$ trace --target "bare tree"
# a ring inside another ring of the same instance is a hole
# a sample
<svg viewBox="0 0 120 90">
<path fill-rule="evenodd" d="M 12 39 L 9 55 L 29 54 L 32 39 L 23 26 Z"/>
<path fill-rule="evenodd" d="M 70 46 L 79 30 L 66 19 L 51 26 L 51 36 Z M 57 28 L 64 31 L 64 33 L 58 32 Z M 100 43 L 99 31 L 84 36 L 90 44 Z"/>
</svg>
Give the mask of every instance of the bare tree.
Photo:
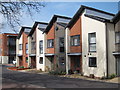
<svg viewBox="0 0 120 90">
<path fill-rule="evenodd" d="M 20 18 L 21 18 L 23 12 L 27 12 L 32 18 L 34 12 L 40 13 L 38 12 L 40 12 L 42 7 L 45 7 L 45 3 L 42 1 L 36 2 L 33 0 L 32 1 L 26 0 L 27 1 L 23 0 L 18 0 L 15 2 L 11 2 L 13 1 L 9 0 L 9 2 L 6 2 L 0 1 L 0 13 L 6 20 L 9 26 L 11 27 L 14 32 L 18 32 L 15 30 L 15 27 L 21 24 L 20 22 Z"/>
</svg>

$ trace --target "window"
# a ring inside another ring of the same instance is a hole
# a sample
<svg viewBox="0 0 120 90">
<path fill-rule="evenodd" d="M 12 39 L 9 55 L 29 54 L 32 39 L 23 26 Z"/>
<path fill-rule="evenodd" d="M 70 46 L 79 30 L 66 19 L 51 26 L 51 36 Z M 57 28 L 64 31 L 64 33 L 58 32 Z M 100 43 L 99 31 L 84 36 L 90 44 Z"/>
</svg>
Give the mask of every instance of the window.
<svg viewBox="0 0 120 90">
<path fill-rule="evenodd" d="M 116 44 L 120 44 L 120 32 L 115 32 L 115 42 Z"/>
<path fill-rule="evenodd" d="M 60 52 L 64 52 L 64 38 L 59 38 L 59 48 L 60 46 L 59 50 Z"/>
<path fill-rule="evenodd" d="M 79 46 L 80 44 L 80 35 L 74 35 L 76 36 L 71 36 L 71 46 Z"/>
<path fill-rule="evenodd" d="M 43 64 L 43 57 L 40 57 L 39 63 L 42 64 Z"/>
<path fill-rule="evenodd" d="M 49 39 L 48 41 L 47 39 L 47 47 L 49 48 L 53 48 L 54 46 L 54 40 L 53 39 Z"/>
<path fill-rule="evenodd" d="M 31 50 L 35 50 L 36 48 L 36 46 L 35 42 L 31 42 Z"/>
<path fill-rule="evenodd" d="M 19 50 L 22 50 L 22 44 L 19 44 Z"/>
<path fill-rule="evenodd" d="M 97 67 L 96 57 L 89 57 L 89 67 Z"/>
<path fill-rule="evenodd" d="M 2 46 L 2 39 L 0 39 L 0 46 Z"/>
<path fill-rule="evenodd" d="M 64 65 L 65 64 L 64 57 L 59 57 L 59 63 L 60 65 Z"/>
<path fill-rule="evenodd" d="M 40 40 L 39 45 L 39 49 L 41 55 L 43 52 L 43 40 Z"/>
<path fill-rule="evenodd" d="M 26 63 L 28 63 L 28 57 L 26 57 Z"/>
<path fill-rule="evenodd" d="M 88 34 L 89 46 L 89 51 L 92 52 L 96 52 L 96 33 L 90 33 Z"/>
<path fill-rule="evenodd" d="M 2 48 L 0 48 L 0 56 L 2 53 Z"/>
<path fill-rule="evenodd" d="M 28 43 L 26 43 L 26 54 L 28 54 Z"/>
</svg>

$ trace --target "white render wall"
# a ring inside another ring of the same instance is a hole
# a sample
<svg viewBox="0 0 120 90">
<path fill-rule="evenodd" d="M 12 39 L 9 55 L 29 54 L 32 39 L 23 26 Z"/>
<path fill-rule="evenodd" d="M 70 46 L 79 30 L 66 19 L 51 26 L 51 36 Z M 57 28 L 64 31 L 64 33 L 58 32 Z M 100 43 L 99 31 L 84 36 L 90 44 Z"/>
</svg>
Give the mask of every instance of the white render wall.
<svg viewBox="0 0 120 90">
<path fill-rule="evenodd" d="M 45 46 L 44 48 L 45 44 L 44 40 L 45 38 L 44 39 L 45 36 L 42 31 L 37 28 L 36 29 L 36 63 L 37 67 L 36 65 L 37 70 L 38 70 L 42 69 L 40 70 L 45 71 L 45 54 L 44 56 L 45 50 Z M 43 40 L 43 54 L 38 53 L 40 52 L 39 49 L 39 41 L 42 40 Z M 40 64 L 39 61 L 40 61 L 40 57 L 43 57 L 43 64 Z"/>
<path fill-rule="evenodd" d="M 8 64 L 8 56 L 0 56 L 2 60 L 2 64 Z"/>
<path fill-rule="evenodd" d="M 18 54 L 22 55 L 22 50 L 19 50 L 19 44 L 23 44 L 22 40 L 23 42 L 23 36 L 22 34 L 18 42 Z"/>
<path fill-rule="evenodd" d="M 67 54 L 70 50 L 69 48 L 70 46 L 70 39 L 69 32 L 70 32 L 69 28 L 66 28 L 65 33 L 65 40 L 66 44 L 65 42 L 66 46 L 66 73 L 68 74 L 68 70 L 70 69 L 70 58 Z"/>
<path fill-rule="evenodd" d="M 107 32 L 108 38 L 107 37 L 108 43 L 108 73 L 109 75 L 114 74 L 116 74 L 116 63 L 115 56 L 112 54 L 115 50 L 115 35 L 114 24 L 108 23 L 107 24 L 107 30 L 108 34 Z"/>
<path fill-rule="evenodd" d="M 82 24 L 81 22 L 82 26 L 82 57 L 83 65 L 82 63 L 83 67 L 82 65 L 83 69 L 83 74 L 87 76 L 91 75 L 89 74 L 94 74 L 95 77 L 99 77 L 106 76 L 106 35 L 105 28 L 106 30 L 105 23 L 89 18 L 84 16 L 84 12 L 82 15 L 82 22 L 81 20 Z M 88 53 L 89 50 L 88 45 L 88 33 L 94 33 L 92 32 L 96 32 L 96 52 L 92 53 L 90 54 L 92 55 L 88 55 L 89 51 Z M 96 57 L 97 59 L 97 67 L 89 67 L 89 57 Z M 86 54 L 86 58 L 85 56 Z"/>
</svg>

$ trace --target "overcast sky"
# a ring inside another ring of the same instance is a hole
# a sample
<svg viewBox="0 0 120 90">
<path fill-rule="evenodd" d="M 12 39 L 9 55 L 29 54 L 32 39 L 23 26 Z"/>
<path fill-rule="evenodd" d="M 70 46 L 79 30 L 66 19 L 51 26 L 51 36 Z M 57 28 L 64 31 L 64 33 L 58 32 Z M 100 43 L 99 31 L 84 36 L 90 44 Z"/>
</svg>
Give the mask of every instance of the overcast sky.
<svg viewBox="0 0 120 90">
<path fill-rule="evenodd" d="M 80 7 L 82 5 L 89 6 L 87 7 L 92 7 L 98 9 L 103 10 L 107 12 L 109 12 L 115 14 L 118 12 L 118 2 L 45 2 L 46 6 L 47 7 L 42 8 L 40 13 L 38 14 L 35 13 L 33 19 L 33 21 L 25 12 L 21 18 L 22 27 L 23 26 L 29 26 L 31 27 L 34 23 L 34 21 L 47 22 L 49 22 L 52 17 L 54 14 L 66 16 L 70 17 L 74 17 L 73 16 Z M 2 32 L 7 33 L 13 33 L 11 29 L 9 28 L 4 28 L 2 31 Z M 20 26 L 18 26 L 17 30 L 21 29 L 20 28 Z"/>
</svg>

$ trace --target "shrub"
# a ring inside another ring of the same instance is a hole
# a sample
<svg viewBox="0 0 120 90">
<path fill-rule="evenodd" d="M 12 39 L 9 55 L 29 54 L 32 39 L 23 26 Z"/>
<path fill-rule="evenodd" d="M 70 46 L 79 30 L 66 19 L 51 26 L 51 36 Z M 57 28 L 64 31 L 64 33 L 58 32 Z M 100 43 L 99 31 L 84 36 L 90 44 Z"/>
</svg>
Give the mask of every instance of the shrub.
<svg viewBox="0 0 120 90">
<path fill-rule="evenodd" d="M 65 75 L 66 74 L 65 70 L 59 69 L 55 69 L 57 70 L 49 71 L 49 74 L 56 75 Z"/>
<path fill-rule="evenodd" d="M 116 74 L 112 74 L 108 76 L 108 79 L 111 79 L 116 77 Z"/>
<path fill-rule="evenodd" d="M 17 68 L 20 69 L 24 68 L 24 66 L 20 66 L 20 67 Z"/>
</svg>

